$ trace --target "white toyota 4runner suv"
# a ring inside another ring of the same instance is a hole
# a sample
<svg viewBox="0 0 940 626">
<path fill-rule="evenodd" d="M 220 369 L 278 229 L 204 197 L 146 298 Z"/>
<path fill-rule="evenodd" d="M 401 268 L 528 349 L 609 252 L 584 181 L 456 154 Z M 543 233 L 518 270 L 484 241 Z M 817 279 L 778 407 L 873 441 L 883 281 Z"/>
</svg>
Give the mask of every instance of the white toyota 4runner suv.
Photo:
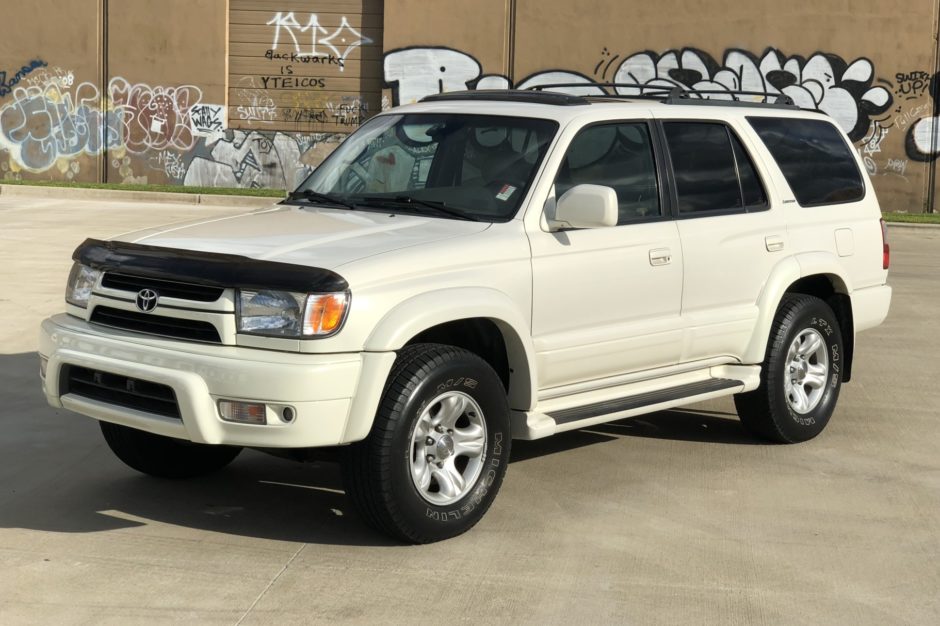
<svg viewBox="0 0 940 626">
<path fill-rule="evenodd" d="M 731 394 L 742 422 L 753 434 L 778 443 L 806 441 L 822 432 L 851 373 L 855 334 L 882 322 L 889 310 L 888 247 L 878 202 L 858 155 L 829 117 L 787 105 L 692 99 L 687 93 L 657 97 L 593 97 L 534 91 L 478 91 L 444 94 L 382 113 L 363 124 L 280 205 L 238 216 L 133 232 L 105 241 L 88 239 L 76 249 L 63 312 L 42 322 L 39 350 L 44 391 L 51 405 L 96 418 L 111 449 L 129 467 L 156 476 L 185 479 L 225 467 L 244 446 L 278 452 L 340 445 L 346 490 L 367 523 L 403 541 L 422 543 L 453 537 L 472 527 L 490 506 L 506 473 L 512 438 L 530 439 Z"/>
</svg>

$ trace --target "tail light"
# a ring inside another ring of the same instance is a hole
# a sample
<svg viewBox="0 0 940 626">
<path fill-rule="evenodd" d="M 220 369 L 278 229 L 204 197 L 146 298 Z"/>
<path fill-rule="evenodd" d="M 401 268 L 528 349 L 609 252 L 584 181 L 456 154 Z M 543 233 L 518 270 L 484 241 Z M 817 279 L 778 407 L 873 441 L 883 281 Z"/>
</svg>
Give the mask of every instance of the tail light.
<svg viewBox="0 0 940 626">
<path fill-rule="evenodd" d="M 883 251 L 883 269 L 888 271 L 890 263 L 890 249 L 887 238 L 887 227 L 884 219 L 881 219 L 880 222 L 882 235 Z"/>
</svg>

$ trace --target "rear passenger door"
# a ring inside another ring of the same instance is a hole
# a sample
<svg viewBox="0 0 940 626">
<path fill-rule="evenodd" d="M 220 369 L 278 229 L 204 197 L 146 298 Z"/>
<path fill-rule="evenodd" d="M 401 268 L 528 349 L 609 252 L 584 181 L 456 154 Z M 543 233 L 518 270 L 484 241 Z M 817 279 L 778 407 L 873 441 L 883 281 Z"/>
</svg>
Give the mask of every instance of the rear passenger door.
<svg viewBox="0 0 940 626">
<path fill-rule="evenodd" d="M 754 138 L 722 121 L 662 119 L 660 125 L 671 168 L 671 190 L 675 198 L 678 228 L 683 252 L 683 280 L 681 314 L 685 330 L 679 361 L 688 362 L 719 357 L 737 359 L 742 355 L 754 330 L 758 313 L 757 301 L 772 267 L 783 258 L 788 246 L 786 225 L 780 210 L 773 207 L 765 181 L 755 164 Z"/>
<path fill-rule="evenodd" d="M 677 363 L 682 333 L 679 313 L 682 283 L 682 257 L 676 225 L 669 211 L 664 188 L 664 165 L 653 150 L 659 136 L 646 120 L 598 123 L 580 129 L 570 142 L 554 179 L 555 199 L 579 183 L 609 186 L 617 193 L 619 213 L 618 225 L 610 227 L 547 231 L 545 224 L 528 232 L 532 253 L 533 285 L 533 338 L 538 360 L 539 386 L 542 390 L 579 384 L 580 391 L 604 385 L 604 379 L 631 372 Z M 552 217 L 550 204 L 546 208 L 547 217 Z"/>
</svg>

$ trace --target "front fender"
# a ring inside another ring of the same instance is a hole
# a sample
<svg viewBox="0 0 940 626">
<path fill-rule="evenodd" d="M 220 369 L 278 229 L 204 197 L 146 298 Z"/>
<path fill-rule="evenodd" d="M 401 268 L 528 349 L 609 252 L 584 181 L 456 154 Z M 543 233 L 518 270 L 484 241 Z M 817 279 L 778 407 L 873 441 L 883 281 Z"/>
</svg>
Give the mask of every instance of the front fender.
<svg viewBox="0 0 940 626">
<path fill-rule="evenodd" d="M 412 338 L 426 329 L 451 321 L 474 318 L 485 318 L 494 322 L 502 334 L 506 347 L 511 376 L 509 402 L 513 409 L 528 410 L 536 405 L 535 362 L 529 323 L 512 299 L 502 292 L 488 288 L 474 288 L 468 287 L 436 290 L 412 297 L 398 304 L 379 321 L 366 341 L 364 350 L 378 352 L 399 350 Z"/>
</svg>

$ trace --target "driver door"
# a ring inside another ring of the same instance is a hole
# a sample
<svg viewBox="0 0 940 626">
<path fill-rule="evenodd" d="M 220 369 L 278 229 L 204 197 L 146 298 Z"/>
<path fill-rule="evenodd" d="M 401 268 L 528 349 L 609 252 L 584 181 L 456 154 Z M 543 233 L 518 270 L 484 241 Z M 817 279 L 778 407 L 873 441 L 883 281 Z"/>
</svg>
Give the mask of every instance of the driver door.
<svg viewBox="0 0 940 626">
<path fill-rule="evenodd" d="M 532 330 L 538 365 L 539 390 L 578 385 L 578 391 L 605 386 L 607 378 L 678 363 L 683 333 L 680 321 L 682 281 L 682 255 L 677 226 L 670 213 L 663 187 L 663 171 L 654 146 L 656 137 L 647 121 L 625 121 L 591 125 L 581 129 L 571 142 L 555 178 L 555 199 L 576 185 L 586 183 L 611 187 L 617 192 L 619 215 L 616 227 L 528 232 L 532 251 L 533 289 Z"/>
</svg>

